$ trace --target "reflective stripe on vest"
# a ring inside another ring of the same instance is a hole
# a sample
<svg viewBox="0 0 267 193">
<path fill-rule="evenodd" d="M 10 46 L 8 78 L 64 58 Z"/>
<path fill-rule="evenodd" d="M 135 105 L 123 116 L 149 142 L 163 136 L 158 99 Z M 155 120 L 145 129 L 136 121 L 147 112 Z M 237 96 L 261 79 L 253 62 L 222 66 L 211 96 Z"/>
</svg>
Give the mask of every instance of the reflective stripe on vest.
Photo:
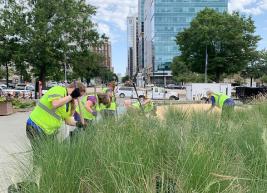
<svg viewBox="0 0 267 193">
<path fill-rule="evenodd" d="M 59 121 L 61 121 L 61 117 L 55 113 L 55 110 L 52 110 L 50 109 L 46 106 L 39 102 L 37 105 L 42 109 L 48 113 Z"/>
</svg>

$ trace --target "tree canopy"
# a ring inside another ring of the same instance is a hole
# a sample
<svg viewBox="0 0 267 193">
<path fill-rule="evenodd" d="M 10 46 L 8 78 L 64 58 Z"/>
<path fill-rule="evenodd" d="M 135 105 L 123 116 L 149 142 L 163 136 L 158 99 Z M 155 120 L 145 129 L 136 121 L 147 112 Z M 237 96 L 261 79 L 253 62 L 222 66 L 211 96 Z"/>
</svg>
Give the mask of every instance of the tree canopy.
<svg viewBox="0 0 267 193">
<path fill-rule="evenodd" d="M 192 21 L 189 28 L 177 34 L 176 41 L 181 52 L 181 59 L 189 68 L 192 72 L 204 73 L 205 69 L 206 48 L 208 55 L 208 74 L 211 79 L 219 83 L 222 74 L 229 74 L 238 72 L 244 68 L 253 58 L 256 50 L 257 44 L 261 37 L 254 35 L 255 30 L 255 26 L 251 17 L 242 16 L 237 12 L 230 14 L 226 12 L 220 13 L 212 9 L 207 8 L 197 14 L 196 16 Z"/>
<path fill-rule="evenodd" d="M 43 83 L 47 79 L 51 79 L 61 76 L 65 64 L 68 63 L 79 77 L 83 77 L 87 76 L 92 77 L 91 72 L 95 70 L 99 62 L 93 63 L 100 58 L 96 53 L 91 52 L 91 48 L 101 43 L 100 36 L 96 30 L 96 26 L 91 17 L 96 13 L 96 8 L 88 4 L 83 0 L 12 0 L 6 1 L 6 5 L 1 9 L 0 16 L 2 22 L 0 28 L 1 41 L 0 56 L 1 64 L 7 65 L 14 62 L 18 71 L 26 77 L 26 73 L 29 65 L 34 76 L 39 78 Z M 86 75 L 84 71 L 88 73 Z"/>
</svg>

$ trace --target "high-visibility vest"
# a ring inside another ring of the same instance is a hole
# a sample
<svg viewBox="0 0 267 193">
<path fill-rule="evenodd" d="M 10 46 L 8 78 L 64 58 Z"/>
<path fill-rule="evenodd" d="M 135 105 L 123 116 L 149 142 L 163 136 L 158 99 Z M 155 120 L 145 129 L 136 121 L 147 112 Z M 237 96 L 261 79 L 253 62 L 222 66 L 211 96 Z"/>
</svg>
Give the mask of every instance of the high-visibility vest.
<svg viewBox="0 0 267 193">
<path fill-rule="evenodd" d="M 222 108 L 224 104 L 225 101 L 230 98 L 230 97 L 225 94 L 221 93 L 215 93 L 211 95 L 214 97 L 216 106 L 220 108 Z"/>
<path fill-rule="evenodd" d="M 55 86 L 47 91 L 44 96 L 43 95 L 39 102 L 30 115 L 31 120 L 43 130 L 45 134 L 50 135 L 55 133 L 61 126 L 63 120 L 69 117 L 71 117 L 71 106 L 70 104 L 66 104 L 56 109 L 53 109 L 52 102 L 53 101 L 67 96 L 67 89 L 64 87 L 59 86 Z"/>
<path fill-rule="evenodd" d="M 115 98 L 115 97 L 113 94 L 110 106 L 108 108 L 103 105 L 102 106 L 102 110 L 106 109 L 109 110 L 116 111 L 117 106 Z M 106 92 L 111 89 L 108 88 L 104 88 L 101 90 L 105 93 L 108 93 Z"/>
<path fill-rule="evenodd" d="M 150 101 L 150 102 L 146 104 L 143 106 L 145 114 L 146 113 L 153 111 L 154 107 L 154 105 L 152 101 Z M 136 109 L 141 110 L 141 107 L 139 102 L 138 101 L 132 104 L 132 106 Z"/>
<path fill-rule="evenodd" d="M 82 97 L 81 104 L 81 110 L 82 112 L 80 112 L 80 110 L 78 106 L 76 107 L 76 111 L 78 114 L 82 113 L 82 114 L 84 118 L 85 119 L 90 120 L 94 120 L 97 118 L 90 112 L 88 112 L 86 108 L 87 98 L 89 97 L 91 97 L 86 95 Z M 96 104 L 91 107 L 92 109 L 97 111 L 98 101 L 98 96 L 97 98 L 96 96 L 97 100 Z"/>
</svg>

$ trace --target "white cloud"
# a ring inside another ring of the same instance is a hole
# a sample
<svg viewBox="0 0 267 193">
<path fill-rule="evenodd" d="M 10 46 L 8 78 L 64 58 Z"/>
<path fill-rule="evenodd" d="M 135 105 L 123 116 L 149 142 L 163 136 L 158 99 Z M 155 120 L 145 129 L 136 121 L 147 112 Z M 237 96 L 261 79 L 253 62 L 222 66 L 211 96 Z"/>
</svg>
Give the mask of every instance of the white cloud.
<svg viewBox="0 0 267 193">
<path fill-rule="evenodd" d="M 119 37 L 118 33 L 125 32 L 127 28 L 126 24 L 126 20 L 127 16 L 137 15 L 137 6 L 138 0 L 87 0 L 88 3 L 97 7 L 97 15 L 94 17 L 96 22 L 98 23 L 98 28 L 100 32 L 108 35 L 112 39 L 110 40 L 116 41 Z M 242 13 L 253 15 L 258 15 L 264 13 L 267 9 L 267 0 L 229 0 L 229 12 L 235 11 L 239 11 Z"/>
<path fill-rule="evenodd" d="M 87 0 L 88 3 L 97 7 L 97 14 L 95 18 L 98 24 L 98 28 L 101 33 L 105 33 L 115 42 L 118 37 L 118 32 L 124 32 L 127 30 L 126 21 L 127 16 L 132 15 L 137 15 L 137 0 Z"/>
<path fill-rule="evenodd" d="M 252 15 L 257 15 L 261 14 L 266 11 L 267 11 L 267 0 L 230 0 L 229 3 L 229 10 L 230 12 L 235 11 L 240 11 L 240 12 Z"/>
</svg>

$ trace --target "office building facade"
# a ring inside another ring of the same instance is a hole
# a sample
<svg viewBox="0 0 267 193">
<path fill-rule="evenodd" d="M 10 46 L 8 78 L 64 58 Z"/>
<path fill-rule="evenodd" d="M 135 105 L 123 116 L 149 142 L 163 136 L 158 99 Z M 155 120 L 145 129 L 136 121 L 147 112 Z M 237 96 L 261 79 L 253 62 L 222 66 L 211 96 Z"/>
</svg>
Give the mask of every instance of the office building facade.
<svg viewBox="0 0 267 193">
<path fill-rule="evenodd" d="M 112 60 L 112 52 L 111 41 L 110 43 L 109 38 L 106 38 L 104 39 L 102 44 L 96 47 L 93 47 L 93 51 L 103 56 L 104 59 L 103 60 L 102 66 L 110 70 L 111 71 L 113 71 Z"/>
<path fill-rule="evenodd" d="M 137 17 L 127 17 L 127 47 L 128 59 L 127 74 L 130 78 L 134 78 L 134 77 L 138 72 L 138 21 Z"/>
<path fill-rule="evenodd" d="M 145 0 L 138 0 L 138 62 L 139 72 L 142 72 L 144 68 L 144 6 Z"/>
<path fill-rule="evenodd" d="M 179 55 L 179 51 L 175 41 L 175 38 L 178 32 L 182 31 L 185 28 L 189 27 L 190 23 L 197 13 L 207 7 L 215 9 L 216 11 L 223 12 L 227 10 L 228 4 L 228 0 L 145 0 L 144 7 L 144 66 L 146 70 L 145 73 L 150 82 L 155 82 L 153 83 L 161 82 L 162 84 L 162 80 L 171 78 L 171 74 L 170 67 L 173 57 Z"/>
</svg>

